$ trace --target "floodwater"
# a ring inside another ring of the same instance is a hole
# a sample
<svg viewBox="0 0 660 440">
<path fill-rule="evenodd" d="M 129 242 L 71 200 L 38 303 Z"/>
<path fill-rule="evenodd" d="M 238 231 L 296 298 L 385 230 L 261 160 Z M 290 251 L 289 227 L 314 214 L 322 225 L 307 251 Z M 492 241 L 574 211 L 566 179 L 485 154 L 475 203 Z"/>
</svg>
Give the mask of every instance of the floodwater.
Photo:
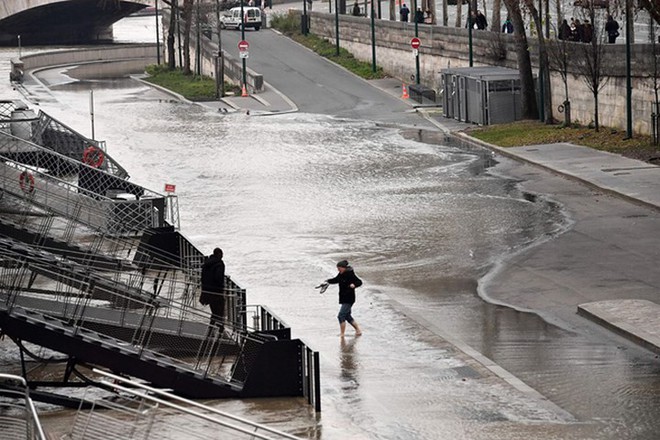
<svg viewBox="0 0 660 440">
<path fill-rule="evenodd" d="M 309 438 L 320 439 L 657 439 L 660 431 L 660 364 L 648 353 L 631 345 L 618 346 L 596 335 L 578 334 L 550 325 L 535 315 L 486 304 L 476 294 L 477 280 L 508 255 L 561 233 L 572 224 L 562 207 L 540 194 L 525 194 L 520 182 L 502 175 L 490 152 L 465 148 L 446 140 L 441 134 L 385 128 L 368 121 L 338 120 L 328 116 L 304 114 L 258 117 L 238 113 L 222 115 L 200 106 L 179 103 L 133 80 L 125 79 L 55 85 L 40 107 L 78 131 L 89 134 L 89 90 L 94 89 L 96 138 L 107 141 L 109 152 L 129 171 L 134 181 L 161 192 L 165 183 L 176 184 L 183 233 L 206 253 L 216 246 L 224 248 L 228 273 L 247 290 L 249 303 L 266 305 L 293 328 L 293 335 L 321 353 L 322 413 L 316 414 L 300 399 L 257 399 L 208 402 L 215 407 Z M 321 296 L 313 286 L 335 274 L 335 261 L 347 258 L 364 281 L 353 314 L 363 327 L 363 337 L 338 338 L 336 291 L 331 288 Z M 57 411 L 44 420 L 56 429 L 66 424 L 71 411 Z M 483 366 L 490 358 L 529 387 Z"/>
</svg>

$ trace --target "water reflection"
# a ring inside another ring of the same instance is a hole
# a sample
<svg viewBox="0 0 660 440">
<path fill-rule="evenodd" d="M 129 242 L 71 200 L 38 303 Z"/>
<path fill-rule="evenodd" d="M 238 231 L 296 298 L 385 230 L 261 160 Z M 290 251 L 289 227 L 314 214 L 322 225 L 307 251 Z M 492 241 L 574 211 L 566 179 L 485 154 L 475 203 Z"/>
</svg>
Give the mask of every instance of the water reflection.
<svg viewBox="0 0 660 440">
<path fill-rule="evenodd" d="M 358 363 L 356 358 L 355 347 L 358 340 L 362 337 L 352 337 L 340 337 L 340 354 L 341 378 L 344 383 L 343 390 L 347 392 L 355 391 L 359 387 L 358 372 Z"/>
</svg>

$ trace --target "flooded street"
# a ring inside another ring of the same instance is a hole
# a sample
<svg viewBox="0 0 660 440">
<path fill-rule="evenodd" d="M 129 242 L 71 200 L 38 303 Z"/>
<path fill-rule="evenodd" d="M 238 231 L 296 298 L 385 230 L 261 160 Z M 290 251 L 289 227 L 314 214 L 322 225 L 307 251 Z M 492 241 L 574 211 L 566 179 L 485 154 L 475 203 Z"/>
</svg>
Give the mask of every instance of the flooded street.
<svg viewBox="0 0 660 440">
<path fill-rule="evenodd" d="M 325 115 L 299 114 L 265 117 L 217 113 L 197 105 L 182 104 L 132 79 L 69 83 L 52 87 L 40 108 L 79 131 L 90 136 L 89 90 L 94 89 L 96 139 L 107 141 L 109 153 L 127 169 L 134 182 L 160 192 L 166 183 L 177 185 L 183 234 L 208 254 L 216 246 L 223 247 L 228 274 L 247 291 L 249 303 L 266 305 L 321 357 L 322 412 L 317 414 L 301 399 L 258 399 L 210 402 L 214 407 L 308 438 L 330 440 L 347 438 L 366 439 L 657 439 L 660 428 L 660 363 L 651 353 L 599 333 L 567 330 L 547 323 L 539 316 L 485 303 L 477 294 L 478 281 L 511 254 L 554 238 L 572 226 L 571 215 L 562 205 L 541 194 L 525 193 L 524 183 L 504 172 L 523 166 L 485 151 L 461 145 L 439 133 L 385 128 L 371 121 L 339 120 Z M 363 328 L 363 337 L 338 338 L 336 287 L 321 295 L 313 287 L 336 273 L 335 262 L 347 258 L 366 284 L 359 290 L 354 315 Z M 43 420 L 53 426 L 63 426 L 72 412 L 58 411 Z M 7 50 L 2 55 L 3 73 L 10 55 Z"/>
</svg>

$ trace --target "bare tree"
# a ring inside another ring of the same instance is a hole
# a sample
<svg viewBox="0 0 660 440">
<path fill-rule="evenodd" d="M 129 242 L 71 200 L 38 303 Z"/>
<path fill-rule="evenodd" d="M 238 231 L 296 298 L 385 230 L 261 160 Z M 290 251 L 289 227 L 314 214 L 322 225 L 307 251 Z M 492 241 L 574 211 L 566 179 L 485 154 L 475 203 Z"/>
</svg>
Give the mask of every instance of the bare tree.
<svg viewBox="0 0 660 440">
<path fill-rule="evenodd" d="M 506 6 L 514 28 L 514 38 L 518 63 L 518 69 L 520 73 L 521 89 L 521 98 L 522 116 L 527 119 L 531 119 L 537 116 L 537 107 L 531 61 L 524 22 L 520 5 L 519 0 L 503 0 Z"/>
<path fill-rule="evenodd" d="M 652 17 L 649 26 L 649 38 L 652 48 L 652 58 L 650 75 L 652 79 L 654 94 L 654 104 L 652 112 L 652 122 L 653 126 L 652 130 L 654 144 L 658 145 L 659 136 L 658 129 L 658 119 L 660 116 L 660 64 L 659 60 L 660 54 L 660 48 L 658 42 L 656 25 Z"/>
<path fill-rule="evenodd" d="M 176 19 L 178 12 L 178 0 L 172 0 L 170 4 L 170 19 L 168 29 L 167 43 L 168 61 L 168 68 L 171 70 L 175 69 L 175 41 L 176 23 Z"/>
<path fill-rule="evenodd" d="M 501 0 L 493 0 L 493 9 L 491 19 L 491 32 L 501 32 Z"/>
<path fill-rule="evenodd" d="M 592 93 L 594 100 L 594 120 L 595 130 L 599 132 L 599 112 L 598 101 L 599 93 L 606 84 L 609 78 L 603 74 L 603 55 L 605 43 L 604 38 L 605 34 L 602 30 L 603 26 L 595 24 L 596 13 L 592 2 L 586 9 L 586 13 L 589 17 L 593 30 L 592 38 L 590 43 L 578 43 L 580 55 L 572 58 L 585 83 Z"/>
<path fill-rule="evenodd" d="M 456 12 L 455 27 L 461 28 L 462 16 L 462 0 L 456 0 Z M 469 16 L 468 19 L 469 21 Z"/>
<path fill-rule="evenodd" d="M 571 58 L 569 55 L 570 50 L 569 43 L 566 39 L 556 39 L 552 40 L 549 40 L 547 46 L 550 64 L 549 63 L 549 68 L 559 72 L 564 86 L 565 98 L 563 103 L 564 119 L 564 126 L 570 126 L 571 122 L 570 107 L 570 103 L 568 89 L 568 69 L 571 62 Z M 555 33 L 559 33 L 556 29 Z"/>
<path fill-rule="evenodd" d="M 442 0 L 442 22 L 443 26 L 448 26 L 448 0 Z"/>
<path fill-rule="evenodd" d="M 396 21 L 396 0 L 390 0 L 389 3 L 389 19 L 392 21 Z"/>
<path fill-rule="evenodd" d="M 551 88 L 549 70 L 549 64 L 545 38 L 543 34 L 542 21 L 538 10 L 536 9 L 532 0 L 524 0 L 525 6 L 530 13 L 535 24 L 539 50 L 539 61 L 541 76 L 539 79 L 543 87 L 543 110 L 544 122 L 551 125 L 554 121 L 552 115 L 552 111 Z"/>
<path fill-rule="evenodd" d="M 190 32 L 191 30 L 194 0 L 184 0 L 183 8 L 184 32 L 184 60 L 183 73 L 187 75 L 192 74 L 190 58 Z"/>
</svg>

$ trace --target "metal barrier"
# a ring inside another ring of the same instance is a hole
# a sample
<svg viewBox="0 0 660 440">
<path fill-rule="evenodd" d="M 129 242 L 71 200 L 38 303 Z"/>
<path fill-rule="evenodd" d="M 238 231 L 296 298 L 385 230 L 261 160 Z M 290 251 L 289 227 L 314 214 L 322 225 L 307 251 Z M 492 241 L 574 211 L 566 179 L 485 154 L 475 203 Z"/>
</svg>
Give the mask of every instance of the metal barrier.
<svg viewBox="0 0 660 440">
<path fill-rule="evenodd" d="M 130 295 L 121 290 L 105 291 L 107 301 L 116 308 L 108 308 L 94 299 L 92 294 L 99 289 L 99 282 L 90 271 L 88 278 L 82 278 L 45 265 L 29 263 L 15 255 L 10 256 L 5 254 L 0 272 L 0 307 L 10 314 L 17 308 L 37 311 L 60 320 L 64 326 L 71 326 L 72 335 L 79 335 L 83 328 L 102 328 L 102 334 L 116 339 L 115 343 L 126 348 L 131 348 L 136 356 L 147 361 L 152 360 L 156 352 L 159 360 L 183 370 L 199 373 L 206 377 L 219 377 L 229 381 L 239 382 L 234 377 L 234 360 L 249 357 L 268 339 L 241 330 L 225 320 L 225 332 L 220 332 L 217 326 L 210 325 L 210 314 L 190 308 L 178 301 L 165 301 L 145 290 L 139 298 L 133 290 Z M 41 289 L 41 293 L 51 292 L 52 302 L 36 298 L 30 292 L 30 285 L 34 278 L 34 273 L 58 281 L 48 289 Z M 134 280 L 126 280 L 125 285 L 136 284 Z M 139 279 L 137 285 L 151 285 Z"/>
<path fill-rule="evenodd" d="M 301 356 L 303 395 L 307 399 L 308 403 L 314 407 L 316 412 L 321 412 L 321 395 L 320 372 L 320 363 L 319 352 L 311 350 L 304 342 L 302 345 Z"/>
<path fill-rule="evenodd" d="M 162 226 L 161 218 L 165 202 L 165 198 L 142 198 L 138 200 L 117 200 L 102 196 L 73 184 L 16 162 L 4 154 L 0 154 L 0 187 L 7 193 L 27 199 L 31 203 L 104 233 L 116 234 L 137 233 L 149 228 Z"/>
<path fill-rule="evenodd" d="M 91 409 L 85 410 L 80 408 L 66 440 L 104 440 L 133 438 L 166 440 L 193 439 L 208 439 L 212 431 L 213 438 L 276 440 L 282 439 L 297 440 L 301 438 L 278 430 L 178 396 L 95 368 L 94 373 L 101 375 L 106 386 L 111 389 L 115 389 L 118 395 L 113 401 L 97 399 Z M 168 422 L 176 417 L 176 422 Z"/>
<path fill-rule="evenodd" d="M 101 169 L 122 179 L 128 179 L 128 173 L 107 153 L 104 142 L 87 138 L 41 110 L 37 115 L 21 101 L 11 100 L 0 100 L 0 131 L 13 135 L 63 155 L 77 161 L 84 161 L 86 151 L 91 147 L 99 150 L 103 154 L 104 160 L 98 165 Z"/>
<path fill-rule="evenodd" d="M 39 418 L 29 394 L 29 389 L 26 382 L 23 377 L 7 374 L 0 374 L 0 432 L 3 440 L 47 440 Z"/>
</svg>

